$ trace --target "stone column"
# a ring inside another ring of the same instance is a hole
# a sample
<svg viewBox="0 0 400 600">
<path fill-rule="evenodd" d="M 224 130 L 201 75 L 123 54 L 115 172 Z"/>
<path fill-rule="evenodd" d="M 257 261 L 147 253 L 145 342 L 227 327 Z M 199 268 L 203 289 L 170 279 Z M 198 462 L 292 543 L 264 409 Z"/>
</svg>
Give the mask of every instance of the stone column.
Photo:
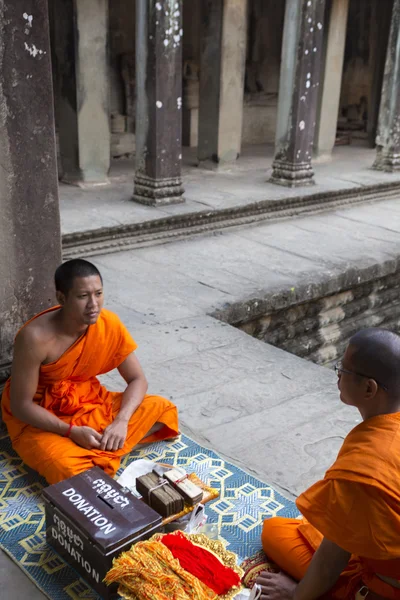
<svg viewBox="0 0 400 600">
<path fill-rule="evenodd" d="M 377 155 L 374 163 L 373 168 L 390 172 L 400 171 L 400 0 L 394 0 L 390 32 L 384 76 L 383 81 L 381 104 L 379 113 L 378 132 L 376 141 L 377 147 Z"/>
<path fill-rule="evenodd" d="M 375 0 L 371 6 L 371 19 L 375 24 L 376 37 L 371 40 L 370 55 L 372 62 L 372 79 L 370 93 L 368 100 L 368 118 L 367 123 L 368 141 L 371 148 L 375 148 L 378 126 L 379 112 L 381 100 L 383 81 L 390 29 L 392 11 L 393 5 L 389 2 L 382 2 Z"/>
<path fill-rule="evenodd" d="M 162 205 L 182 202 L 183 189 L 181 175 L 182 144 L 181 146 L 182 111 L 182 0 L 136 0 L 136 88 L 137 92 L 136 113 L 136 165 L 133 200 L 148 205 Z"/>
<path fill-rule="evenodd" d="M 52 8 L 54 37 L 53 41 L 56 75 L 56 110 L 62 169 L 62 180 L 68 183 L 84 185 L 106 184 L 110 165 L 111 143 L 109 105 L 108 62 L 108 0 L 51 0 L 53 4 Z"/>
<path fill-rule="evenodd" d="M 325 0 L 293 0 L 286 2 L 279 96 L 275 156 L 271 182 L 290 187 L 309 185 L 314 183 L 311 162 L 315 126 L 323 40 L 323 32 Z"/>
<path fill-rule="evenodd" d="M 325 63 L 320 111 L 314 150 L 317 158 L 321 160 L 329 160 L 335 145 L 341 88 L 346 37 L 349 0 L 333 0 L 330 14 Z"/>
<path fill-rule="evenodd" d="M 61 263 L 61 249 L 55 138 L 47 0 L 0 0 L 0 238 L 1 242 L 0 267 L 0 385 L 9 373 L 14 337 L 19 327 L 31 316 L 54 303 L 53 275 L 55 268 Z"/>
<path fill-rule="evenodd" d="M 202 30 L 200 64 L 200 95 L 198 157 L 200 163 L 207 167 L 207 162 L 216 163 L 228 163 L 236 160 L 240 154 L 242 133 L 247 24 L 247 0 L 203 0 L 202 11 Z"/>
</svg>

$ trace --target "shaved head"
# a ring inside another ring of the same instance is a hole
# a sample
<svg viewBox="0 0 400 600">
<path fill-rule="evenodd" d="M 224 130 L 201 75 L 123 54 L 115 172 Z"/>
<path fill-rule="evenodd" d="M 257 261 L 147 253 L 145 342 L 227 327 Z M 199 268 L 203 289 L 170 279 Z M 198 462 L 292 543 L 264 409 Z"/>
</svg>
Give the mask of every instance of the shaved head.
<svg viewBox="0 0 400 600">
<path fill-rule="evenodd" d="M 73 259 L 63 263 L 63 264 L 58 267 L 55 273 L 55 283 L 56 291 L 62 292 L 66 297 L 72 288 L 74 283 L 74 279 L 79 277 L 82 278 L 93 276 L 98 276 L 102 283 L 102 278 L 98 269 L 90 262 L 83 259 Z"/>
<path fill-rule="evenodd" d="M 376 328 L 370 328 L 362 330 L 354 335 L 350 340 L 349 345 L 351 352 L 351 358 L 352 368 L 357 372 L 366 376 L 387 387 L 389 397 L 393 400 L 400 400 L 400 337 L 396 334 L 387 330 Z"/>
</svg>

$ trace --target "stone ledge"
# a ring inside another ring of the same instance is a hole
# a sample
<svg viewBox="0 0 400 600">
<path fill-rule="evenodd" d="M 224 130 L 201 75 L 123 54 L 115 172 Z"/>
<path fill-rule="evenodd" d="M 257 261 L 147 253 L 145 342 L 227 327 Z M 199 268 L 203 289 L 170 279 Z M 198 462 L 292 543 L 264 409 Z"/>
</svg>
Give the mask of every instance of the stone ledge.
<svg viewBox="0 0 400 600">
<path fill-rule="evenodd" d="M 340 207 L 347 207 L 362 203 L 385 200 L 398 195 L 400 190 L 400 182 L 367 186 L 338 191 L 320 193 L 277 200 L 266 200 L 239 207 L 217 210 L 210 210 L 178 215 L 137 223 L 107 227 L 86 231 L 66 234 L 62 236 L 64 258 L 71 258 L 83 255 L 87 256 L 108 253 L 174 241 L 196 235 L 231 227 L 265 221 L 270 221 L 304 215 L 309 215 L 334 209 Z"/>
<path fill-rule="evenodd" d="M 397 273 L 400 268 L 400 255 L 381 263 L 376 263 L 364 268 L 352 267 L 335 276 L 315 273 L 309 276 L 314 281 L 295 287 L 265 291 L 257 297 L 253 295 L 249 299 L 227 305 L 213 312 L 212 316 L 231 325 L 237 326 L 259 318 L 267 314 L 283 310 L 307 302 L 311 302 L 323 297 L 341 293 L 353 287 L 359 286 Z"/>
</svg>

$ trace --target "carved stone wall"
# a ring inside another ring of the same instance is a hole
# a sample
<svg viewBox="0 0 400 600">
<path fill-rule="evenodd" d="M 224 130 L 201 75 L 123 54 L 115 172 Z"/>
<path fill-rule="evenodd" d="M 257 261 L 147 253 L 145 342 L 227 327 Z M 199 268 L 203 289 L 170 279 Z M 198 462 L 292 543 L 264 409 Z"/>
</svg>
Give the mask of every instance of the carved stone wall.
<svg viewBox="0 0 400 600">
<path fill-rule="evenodd" d="M 395 271 L 383 276 L 370 279 L 360 284 L 347 287 L 344 283 L 364 279 L 364 274 L 359 275 L 354 271 L 342 274 L 340 280 L 327 281 L 322 285 L 305 286 L 304 290 L 288 290 L 265 300 L 265 312 L 247 320 L 245 316 L 247 310 L 244 306 L 231 311 L 230 315 L 216 315 L 256 338 L 321 365 L 330 366 L 340 359 L 351 336 L 358 330 L 368 327 L 382 327 L 400 333 L 400 270 L 397 266 Z M 263 302 L 253 302 L 251 313 L 255 310 L 259 312 Z M 300 295 L 313 297 L 308 301 L 294 301 Z M 369 278 L 375 271 L 370 269 Z M 325 289 L 331 293 L 324 294 Z M 254 309 L 256 303 L 258 308 Z"/>
</svg>

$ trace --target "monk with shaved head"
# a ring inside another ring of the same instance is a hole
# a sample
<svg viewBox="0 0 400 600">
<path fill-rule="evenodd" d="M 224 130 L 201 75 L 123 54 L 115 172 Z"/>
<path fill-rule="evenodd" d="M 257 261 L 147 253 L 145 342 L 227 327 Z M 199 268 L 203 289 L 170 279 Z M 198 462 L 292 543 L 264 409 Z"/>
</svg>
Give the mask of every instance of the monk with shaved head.
<svg viewBox="0 0 400 600">
<path fill-rule="evenodd" d="M 352 337 L 342 360 L 336 367 L 341 401 L 358 409 L 363 421 L 348 434 L 335 462 L 322 479 L 298 497 L 297 505 L 304 518 L 300 520 L 273 518 L 264 522 L 262 540 L 264 551 L 283 571 L 277 574 L 263 572 L 257 581 L 261 588 L 261 599 L 278 600 L 313 600 L 319 598 L 351 600 L 368 596 L 368 600 L 386 599 L 400 599 L 400 337 L 390 331 L 372 328 L 363 330 Z"/>
<path fill-rule="evenodd" d="M 121 458 L 140 442 L 148 442 L 175 437 L 179 431 L 176 405 L 163 397 L 147 394 L 147 381 L 135 353 L 137 345 L 117 315 L 103 307 L 103 280 L 96 266 L 84 259 L 73 259 L 60 265 L 55 274 L 55 285 L 58 304 L 37 315 L 25 324 L 16 336 L 11 378 L 6 384 L 2 398 L 2 413 L 14 448 L 27 465 L 39 472 L 50 483 L 55 483 L 96 466 L 113 476 L 119 467 Z M 126 385 L 123 393 L 108 391 L 100 382 L 97 376 L 118 369 Z"/>
</svg>

